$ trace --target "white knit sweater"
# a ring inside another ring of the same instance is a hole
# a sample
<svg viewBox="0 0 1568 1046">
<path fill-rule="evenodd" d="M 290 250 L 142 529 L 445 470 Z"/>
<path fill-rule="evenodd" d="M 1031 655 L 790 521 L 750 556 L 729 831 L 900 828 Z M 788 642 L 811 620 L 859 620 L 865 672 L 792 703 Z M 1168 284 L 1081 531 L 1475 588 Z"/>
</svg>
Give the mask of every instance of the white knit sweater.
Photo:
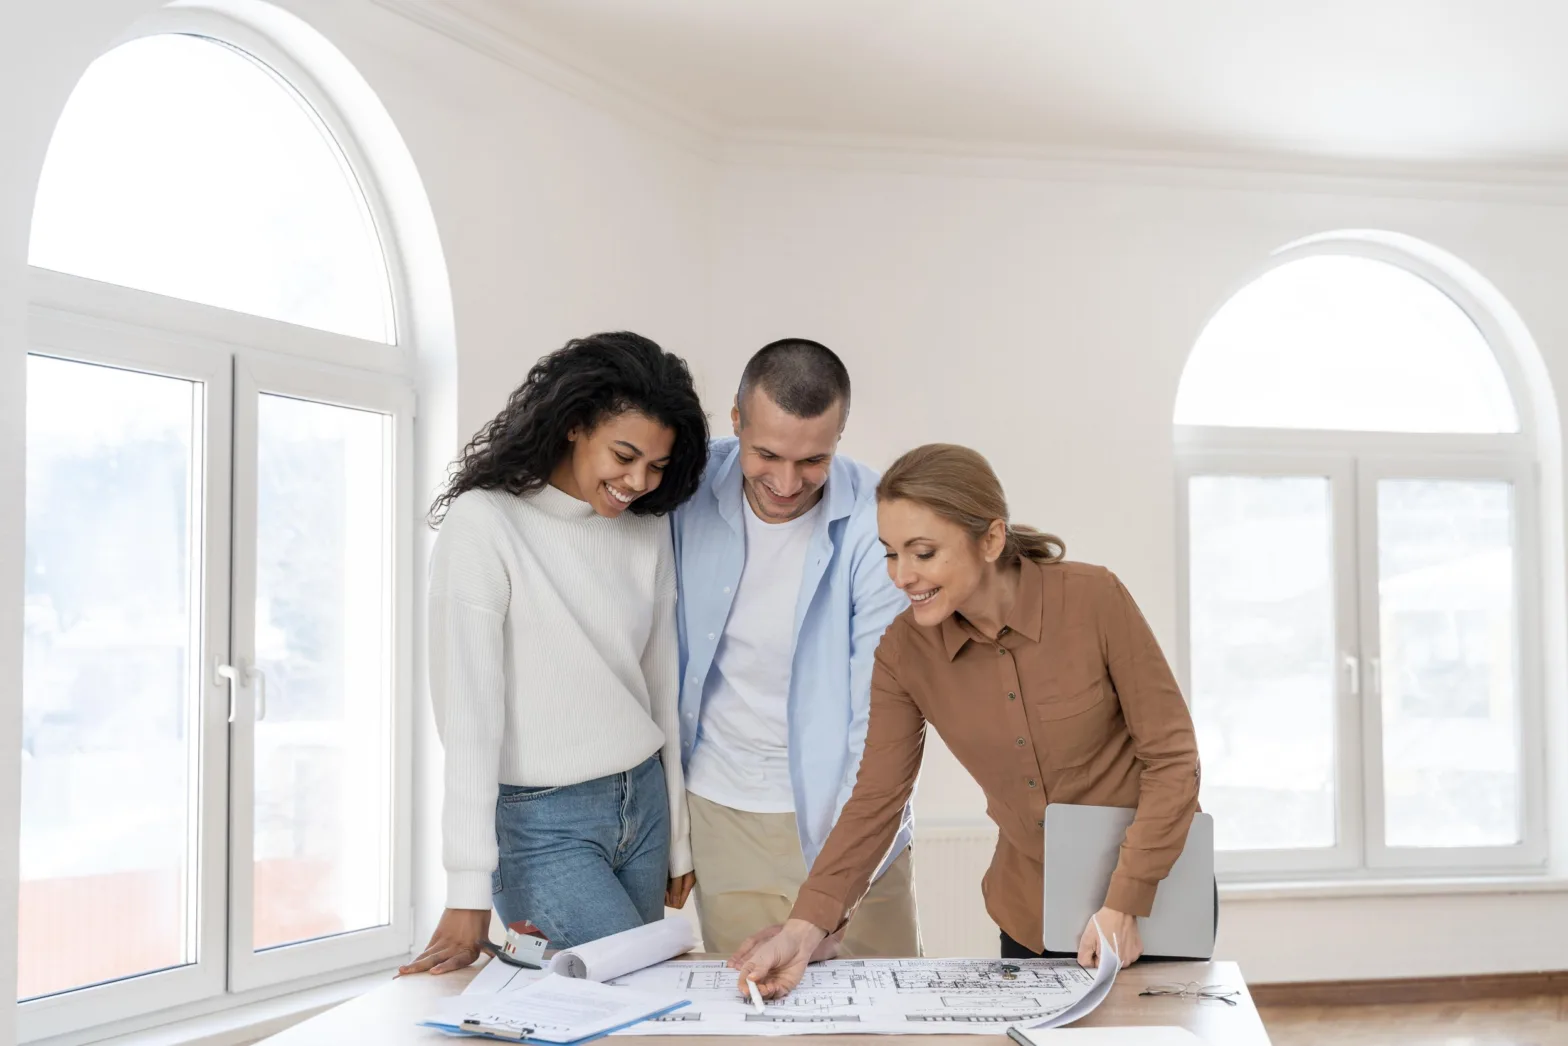
<svg viewBox="0 0 1568 1046">
<path fill-rule="evenodd" d="M 476 490 L 462 493 L 449 507 L 434 548 L 429 591 L 430 681 L 436 724 L 445 749 L 443 847 L 449 908 L 489 909 L 492 873 L 498 857 L 495 823 L 498 783 L 542 787 L 574 784 L 632 769 L 661 749 L 670 807 L 672 876 L 692 869 L 677 717 L 678 654 L 675 612 L 676 584 L 668 519 L 655 517 L 600 518 L 590 506 L 549 485 L 527 496 Z"/>
</svg>

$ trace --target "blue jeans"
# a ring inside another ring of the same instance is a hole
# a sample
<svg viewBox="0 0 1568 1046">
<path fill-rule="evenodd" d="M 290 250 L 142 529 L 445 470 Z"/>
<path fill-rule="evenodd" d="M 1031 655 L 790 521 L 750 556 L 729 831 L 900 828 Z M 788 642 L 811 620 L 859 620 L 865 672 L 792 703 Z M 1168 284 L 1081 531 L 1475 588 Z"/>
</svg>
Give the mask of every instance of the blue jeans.
<svg viewBox="0 0 1568 1046">
<path fill-rule="evenodd" d="M 669 818 L 666 785 L 660 756 L 656 754 L 629 771 L 568 786 L 541 788 L 501 785 L 495 814 L 499 859 L 491 880 L 495 907 L 505 924 L 529 919 L 548 937 L 553 948 L 571 947 L 662 918 L 669 868 Z"/>
</svg>

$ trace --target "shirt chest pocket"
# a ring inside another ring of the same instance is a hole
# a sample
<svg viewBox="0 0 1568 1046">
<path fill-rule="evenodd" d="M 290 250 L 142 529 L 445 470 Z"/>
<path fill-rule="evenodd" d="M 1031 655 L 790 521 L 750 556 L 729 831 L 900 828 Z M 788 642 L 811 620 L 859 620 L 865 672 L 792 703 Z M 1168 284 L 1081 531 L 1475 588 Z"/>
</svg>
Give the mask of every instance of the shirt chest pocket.
<svg viewBox="0 0 1568 1046">
<path fill-rule="evenodd" d="M 1102 677 L 1092 683 L 1070 690 L 1066 695 L 1048 698 L 1035 706 L 1036 729 L 1043 751 L 1052 769 L 1070 769 L 1089 762 L 1113 741 L 1121 722 L 1120 705 L 1109 679 Z"/>
</svg>

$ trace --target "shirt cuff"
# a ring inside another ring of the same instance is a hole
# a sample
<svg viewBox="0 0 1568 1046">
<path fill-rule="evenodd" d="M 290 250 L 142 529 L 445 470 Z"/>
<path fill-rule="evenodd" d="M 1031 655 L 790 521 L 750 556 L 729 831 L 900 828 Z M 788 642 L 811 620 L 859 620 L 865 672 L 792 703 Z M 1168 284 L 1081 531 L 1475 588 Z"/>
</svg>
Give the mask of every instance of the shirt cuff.
<svg viewBox="0 0 1568 1046">
<path fill-rule="evenodd" d="M 694 870 L 694 864 L 690 842 L 687 838 L 671 841 L 669 858 L 670 878 L 676 878 Z"/>
<path fill-rule="evenodd" d="M 1112 876 L 1104 906 L 1118 912 L 1139 917 L 1147 917 L 1151 912 L 1158 884 L 1134 878 L 1117 871 Z"/>
<path fill-rule="evenodd" d="M 479 910 L 489 910 L 492 906 L 492 877 L 490 872 L 464 871 L 448 871 L 446 904 L 447 908 Z"/>
<path fill-rule="evenodd" d="M 826 934 L 830 935 L 838 930 L 845 922 L 846 911 L 843 902 L 827 894 L 803 887 L 800 891 L 790 914 L 791 918 L 802 919 L 816 926 Z"/>
</svg>

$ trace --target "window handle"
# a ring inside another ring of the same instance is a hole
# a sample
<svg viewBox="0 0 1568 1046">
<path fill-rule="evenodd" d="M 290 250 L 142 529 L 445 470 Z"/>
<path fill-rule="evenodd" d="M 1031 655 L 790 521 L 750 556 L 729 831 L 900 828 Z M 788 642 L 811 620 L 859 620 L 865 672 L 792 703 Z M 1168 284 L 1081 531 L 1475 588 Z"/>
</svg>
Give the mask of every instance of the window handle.
<svg viewBox="0 0 1568 1046">
<path fill-rule="evenodd" d="M 1344 665 L 1347 675 L 1349 691 L 1352 696 L 1361 696 L 1361 675 L 1359 657 L 1347 653 L 1344 657 Z"/>
<path fill-rule="evenodd" d="M 253 664 L 247 667 L 247 685 L 255 686 L 255 721 L 265 720 L 267 710 L 266 687 L 266 678 L 264 672 Z"/>
<path fill-rule="evenodd" d="M 234 666 L 220 662 L 214 664 L 213 684 L 217 686 L 227 686 L 228 702 L 227 722 L 234 723 L 236 714 L 235 687 L 239 677 L 239 672 Z"/>
</svg>

